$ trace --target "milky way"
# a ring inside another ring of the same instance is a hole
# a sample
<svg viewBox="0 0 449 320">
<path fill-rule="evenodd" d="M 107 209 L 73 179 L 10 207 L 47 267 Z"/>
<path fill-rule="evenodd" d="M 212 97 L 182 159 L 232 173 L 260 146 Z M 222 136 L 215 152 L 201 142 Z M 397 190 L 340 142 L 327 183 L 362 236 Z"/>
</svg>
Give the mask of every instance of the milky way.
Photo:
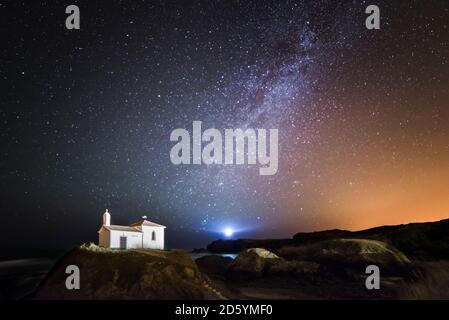
<svg viewBox="0 0 449 320">
<path fill-rule="evenodd" d="M 359 228 L 375 225 L 441 218 L 449 215 L 447 162 L 449 158 L 448 29 L 449 6 L 443 0 L 424 4 L 379 1 L 382 17 L 381 30 L 366 30 L 365 22 L 367 2 L 297 1 L 204 1 L 186 2 L 110 1 L 106 4 L 80 0 L 81 31 L 65 30 L 65 5 L 4 3 L 0 5 L 2 26 L 14 31 L 6 36 L 1 51 L 2 71 L 1 190 L 6 200 L 2 206 L 4 236 L 13 237 L 21 221 L 37 237 L 36 246 L 52 244 L 64 246 L 95 239 L 102 211 L 109 208 L 114 224 L 128 224 L 146 214 L 149 219 L 168 226 L 168 243 L 172 246 L 204 245 L 206 241 L 220 236 L 226 226 L 237 230 L 235 236 L 286 237 L 297 231 L 330 228 Z M 174 165 L 170 162 L 170 132 L 177 128 L 191 129 L 193 120 L 203 121 L 203 128 L 279 128 L 279 170 L 275 176 L 259 176 L 258 166 Z M 429 202 L 418 199 L 431 191 Z"/>
</svg>

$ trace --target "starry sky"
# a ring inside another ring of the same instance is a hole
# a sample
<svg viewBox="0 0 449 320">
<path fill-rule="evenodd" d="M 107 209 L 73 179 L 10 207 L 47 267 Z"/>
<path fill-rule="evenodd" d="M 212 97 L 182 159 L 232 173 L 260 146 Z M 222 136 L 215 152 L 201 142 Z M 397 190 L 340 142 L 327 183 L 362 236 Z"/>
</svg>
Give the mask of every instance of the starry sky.
<svg viewBox="0 0 449 320">
<path fill-rule="evenodd" d="M 211 240 L 223 237 L 225 227 L 235 230 L 234 237 L 290 237 L 296 232 L 338 228 L 355 230 L 374 226 L 449 218 L 449 3 L 443 0 L 421 1 L 267 1 L 263 0 L 161 1 L 12 1 L 0 1 L 1 46 L 0 155 L 0 239 L 5 248 L 61 248 L 96 240 L 102 214 L 108 207 L 114 224 L 129 224 L 146 215 L 148 219 L 167 226 L 166 240 L 169 247 L 203 247 Z M 177 128 L 191 129 L 193 120 L 203 121 L 203 128 L 277 128 L 279 132 L 279 169 L 275 176 L 259 176 L 258 166 L 173 165 L 170 160 L 170 132 Z M 65 6 L 77 3 L 81 12 L 81 30 L 65 29 Z M 381 15 L 381 30 L 367 30 L 365 8 L 371 4 L 379 5 Z"/>
</svg>

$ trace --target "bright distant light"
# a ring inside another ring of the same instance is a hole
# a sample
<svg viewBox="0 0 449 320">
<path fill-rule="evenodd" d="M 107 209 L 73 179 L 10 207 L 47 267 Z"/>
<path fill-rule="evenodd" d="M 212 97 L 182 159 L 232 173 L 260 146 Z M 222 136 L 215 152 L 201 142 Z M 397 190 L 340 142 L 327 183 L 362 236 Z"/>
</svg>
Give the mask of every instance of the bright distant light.
<svg viewBox="0 0 449 320">
<path fill-rule="evenodd" d="M 224 231 L 224 235 L 227 237 L 231 237 L 233 235 L 234 231 L 232 228 L 225 228 Z"/>
</svg>

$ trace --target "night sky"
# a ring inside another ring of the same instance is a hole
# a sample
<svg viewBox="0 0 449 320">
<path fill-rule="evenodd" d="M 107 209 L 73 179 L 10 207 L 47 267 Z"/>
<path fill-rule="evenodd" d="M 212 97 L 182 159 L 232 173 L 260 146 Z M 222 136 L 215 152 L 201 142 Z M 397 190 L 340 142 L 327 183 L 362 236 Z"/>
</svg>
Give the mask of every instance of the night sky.
<svg viewBox="0 0 449 320">
<path fill-rule="evenodd" d="M 114 224 L 131 224 L 146 215 L 148 219 L 167 226 L 166 240 L 169 247 L 203 247 L 211 240 L 223 237 L 222 231 L 228 226 L 236 231 L 234 237 L 290 237 L 296 232 L 338 228 L 355 230 L 374 226 L 449 218 L 449 3 L 445 0 L 411 1 L 231 1 L 12 1 L 0 1 L 1 57 L 0 142 L 0 236 L 2 248 L 65 248 L 88 241 L 96 241 L 102 213 L 108 208 Z M 279 168 L 276 175 L 259 176 L 259 166 L 235 165 L 173 165 L 170 160 L 170 132 L 178 127 L 192 130 L 193 120 L 203 121 L 203 128 L 279 128 Z M 65 8 L 71 4 L 79 5 L 81 13 L 81 30 L 67 30 Z M 370 3 L 380 6 L 381 30 L 367 30 L 365 9 Z"/>
</svg>

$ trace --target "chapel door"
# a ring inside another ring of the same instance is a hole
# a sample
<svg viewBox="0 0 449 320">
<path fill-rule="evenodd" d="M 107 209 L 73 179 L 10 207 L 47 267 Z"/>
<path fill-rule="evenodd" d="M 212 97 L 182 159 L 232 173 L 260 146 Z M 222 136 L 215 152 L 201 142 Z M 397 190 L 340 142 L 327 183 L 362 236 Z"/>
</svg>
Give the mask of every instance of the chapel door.
<svg viewBox="0 0 449 320">
<path fill-rule="evenodd" d="M 126 236 L 122 236 L 121 238 L 120 236 L 120 249 L 126 249 L 127 247 L 127 238 Z"/>
</svg>

